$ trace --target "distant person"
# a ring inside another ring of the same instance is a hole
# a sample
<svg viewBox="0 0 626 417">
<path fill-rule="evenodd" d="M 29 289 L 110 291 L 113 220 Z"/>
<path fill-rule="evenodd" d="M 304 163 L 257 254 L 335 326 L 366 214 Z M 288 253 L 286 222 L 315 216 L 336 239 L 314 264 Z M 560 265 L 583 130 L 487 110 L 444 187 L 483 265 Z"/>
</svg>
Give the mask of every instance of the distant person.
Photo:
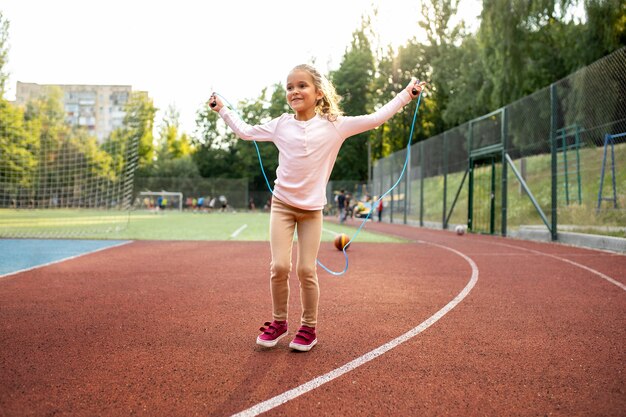
<svg viewBox="0 0 626 417">
<path fill-rule="evenodd" d="M 383 200 L 384 199 L 380 198 L 377 208 L 378 222 L 381 222 L 382 220 L 383 208 L 384 208 L 383 204 Z"/>
<path fill-rule="evenodd" d="M 249 202 L 248 207 L 250 211 L 254 212 L 255 210 L 255 206 L 254 199 L 251 197 L 249 200 Z"/>
<path fill-rule="evenodd" d="M 412 100 L 418 97 L 424 84 L 413 80 L 388 103 L 372 114 L 353 117 L 343 116 L 339 106 L 339 98 L 332 84 L 310 65 L 298 65 L 287 75 L 286 90 L 286 99 L 294 114 L 286 113 L 263 124 L 250 126 L 235 112 L 224 106 L 220 98 L 214 94 L 210 97 L 210 107 L 217 112 L 236 135 L 245 140 L 273 142 L 279 150 L 279 165 L 276 171 L 270 218 L 271 271 L 270 276 L 273 321 L 265 323 L 255 342 L 263 347 L 274 347 L 288 332 L 289 283 L 294 233 L 298 232 L 296 269 L 300 287 L 302 313 L 300 319 L 300 327 L 289 345 L 293 350 L 308 351 L 318 342 L 316 331 L 319 299 L 319 286 L 316 271 L 316 261 L 321 239 L 323 220 L 322 211 L 326 203 L 326 187 L 340 148 L 347 138 L 374 128 L 382 124 Z M 247 69 L 242 75 L 242 80 L 250 75 Z"/>
<path fill-rule="evenodd" d="M 346 203 L 346 199 L 345 190 L 342 189 L 338 195 L 337 198 L 337 202 L 338 214 L 340 223 L 342 223 L 345 221 L 346 209 L 345 207 Z"/>
<path fill-rule="evenodd" d="M 221 210 L 223 212 L 227 209 L 228 205 L 228 203 L 227 199 L 224 195 L 220 195 L 218 199 L 220 204 Z"/>
</svg>

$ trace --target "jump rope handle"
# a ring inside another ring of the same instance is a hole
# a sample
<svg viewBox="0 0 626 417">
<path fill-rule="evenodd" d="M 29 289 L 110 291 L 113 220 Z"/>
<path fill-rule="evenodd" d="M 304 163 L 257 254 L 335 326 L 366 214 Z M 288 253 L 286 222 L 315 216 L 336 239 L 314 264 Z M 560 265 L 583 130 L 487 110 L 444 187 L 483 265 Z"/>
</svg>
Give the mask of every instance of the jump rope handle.
<svg viewBox="0 0 626 417">
<path fill-rule="evenodd" d="M 213 98 L 213 101 L 210 102 L 211 109 L 212 108 L 216 107 L 217 103 L 216 102 L 215 93 L 212 94 Z"/>
<path fill-rule="evenodd" d="M 412 93 L 414 96 L 418 95 L 418 90 L 414 87 L 413 86 Z M 419 84 L 420 81 L 418 80 L 416 80 L 416 84 Z"/>
</svg>

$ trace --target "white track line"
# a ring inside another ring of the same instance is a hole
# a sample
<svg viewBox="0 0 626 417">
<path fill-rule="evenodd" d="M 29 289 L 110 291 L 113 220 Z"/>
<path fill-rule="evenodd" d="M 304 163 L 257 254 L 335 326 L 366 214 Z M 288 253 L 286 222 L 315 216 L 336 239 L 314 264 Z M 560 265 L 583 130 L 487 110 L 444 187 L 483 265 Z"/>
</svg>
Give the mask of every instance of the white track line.
<svg viewBox="0 0 626 417">
<path fill-rule="evenodd" d="M 331 230 L 324 228 L 322 228 L 322 231 L 326 232 L 335 236 L 339 235 L 340 233 L 335 232 Z"/>
<path fill-rule="evenodd" d="M 495 244 L 523 250 L 536 254 L 545 256 L 565 262 L 583 269 L 594 274 L 626 291 L 626 285 L 598 271 L 586 266 L 562 257 L 535 250 L 502 243 L 494 243 Z"/>
<path fill-rule="evenodd" d="M 246 229 L 248 225 L 246 224 L 245 224 L 240 227 L 234 232 L 230 235 L 231 240 L 232 239 L 237 237 L 242 231 Z"/>
<path fill-rule="evenodd" d="M 122 242 L 118 244 L 101 248 L 88 252 L 83 253 L 76 255 L 71 256 L 46 263 L 23 269 L 16 271 L 11 272 L 0 276 L 0 280 L 1 279 L 24 272 L 44 267 L 58 263 L 78 258 L 80 257 L 98 252 L 132 243 L 132 241 L 125 241 L 127 242 Z"/>
<path fill-rule="evenodd" d="M 416 327 L 402 335 L 379 347 L 349 362 L 344 365 L 299 386 L 233 415 L 233 417 L 252 417 L 268 411 L 315 389 L 343 375 L 376 358 L 419 334 L 431 326 L 460 303 L 469 293 L 475 285 L 478 279 L 478 268 L 474 261 L 464 254 L 454 249 L 438 244 L 427 242 L 421 242 L 451 251 L 466 260 L 470 265 L 472 269 L 472 273 L 469 281 L 460 293 L 440 310 Z"/>
</svg>

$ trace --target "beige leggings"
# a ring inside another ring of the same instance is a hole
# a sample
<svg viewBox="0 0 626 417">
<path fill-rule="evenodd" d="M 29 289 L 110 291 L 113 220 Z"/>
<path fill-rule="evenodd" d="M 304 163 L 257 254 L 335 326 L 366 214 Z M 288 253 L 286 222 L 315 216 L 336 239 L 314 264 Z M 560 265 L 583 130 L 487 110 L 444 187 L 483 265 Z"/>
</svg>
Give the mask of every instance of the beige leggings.
<svg viewBox="0 0 626 417">
<path fill-rule="evenodd" d="M 304 210 L 288 205 L 274 197 L 272 200 L 270 222 L 270 242 L 272 259 L 270 287 L 272 298 L 274 320 L 288 320 L 289 286 L 289 277 L 292 266 L 291 262 L 294 232 L 297 226 L 297 261 L 296 270 L 300 285 L 300 292 L 302 309 L 301 324 L 306 326 L 315 327 L 317 323 L 319 288 L 316 270 L 316 260 L 320 244 L 322 230 L 323 218 L 321 210 Z"/>
</svg>

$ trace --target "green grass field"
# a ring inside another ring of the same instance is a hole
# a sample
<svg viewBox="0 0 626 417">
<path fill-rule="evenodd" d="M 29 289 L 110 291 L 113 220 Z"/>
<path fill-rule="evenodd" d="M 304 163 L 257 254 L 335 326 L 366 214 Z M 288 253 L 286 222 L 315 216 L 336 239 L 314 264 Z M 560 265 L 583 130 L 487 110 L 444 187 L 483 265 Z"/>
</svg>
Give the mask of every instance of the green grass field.
<svg viewBox="0 0 626 417">
<path fill-rule="evenodd" d="M 170 240 L 218 240 L 265 241 L 269 240 L 269 214 L 263 212 L 251 213 L 247 212 L 225 213 L 199 213 L 168 211 L 156 213 L 151 211 L 136 211 L 130 212 L 87 210 L 16 210 L 2 209 L 0 213 L 0 237 L 40 237 L 44 238 L 65 237 L 73 237 L 89 239 Z M 345 233 L 351 237 L 360 223 L 355 220 L 351 222 L 352 227 L 344 226 L 328 222 L 324 223 L 322 241 L 332 241 L 336 233 Z M 402 242 L 402 240 L 376 233 L 368 232 L 366 226 L 357 237 L 358 242 Z"/>
</svg>

